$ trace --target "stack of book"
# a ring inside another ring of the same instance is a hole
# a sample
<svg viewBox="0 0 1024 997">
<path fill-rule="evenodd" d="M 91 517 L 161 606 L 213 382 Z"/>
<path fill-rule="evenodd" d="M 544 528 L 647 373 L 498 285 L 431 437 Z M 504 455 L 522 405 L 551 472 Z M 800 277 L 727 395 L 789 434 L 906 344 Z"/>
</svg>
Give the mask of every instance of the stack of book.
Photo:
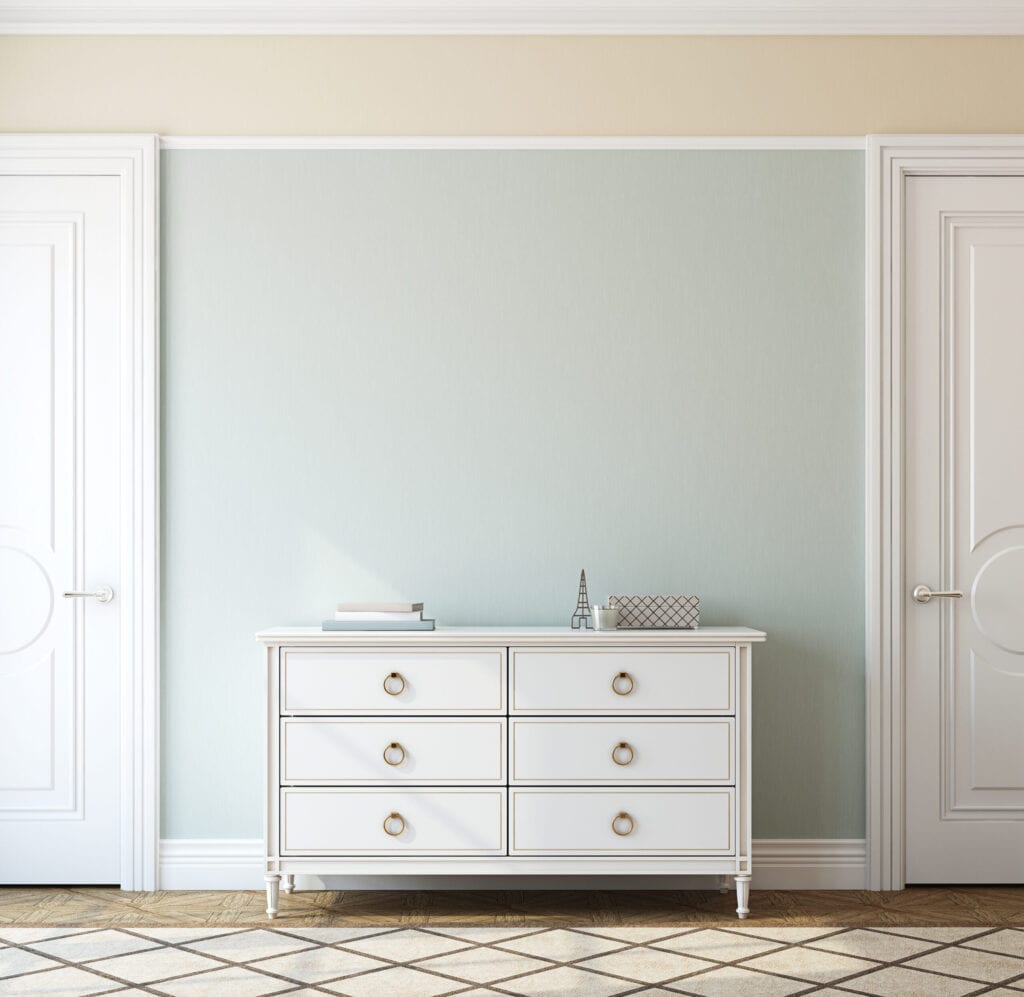
<svg viewBox="0 0 1024 997">
<path fill-rule="evenodd" d="M 323 622 L 323 631 L 433 631 L 435 622 L 433 619 L 423 619 L 423 603 L 339 603 L 334 618 Z"/>
</svg>

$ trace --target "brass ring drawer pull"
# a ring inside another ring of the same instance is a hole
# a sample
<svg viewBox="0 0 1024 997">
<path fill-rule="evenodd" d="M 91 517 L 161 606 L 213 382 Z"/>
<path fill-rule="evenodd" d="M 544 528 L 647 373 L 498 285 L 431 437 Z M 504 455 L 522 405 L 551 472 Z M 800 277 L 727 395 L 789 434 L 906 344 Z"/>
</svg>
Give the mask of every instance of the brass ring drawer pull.
<svg viewBox="0 0 1024 997">
<path fill-rule="evenodd" d="M 616 765 L 623 766 L 627 766 L 632 763 L 635 757 L 635 753 L 633 748 L 628 742 L 620 742 L 612 749 L 611 758 Z M 628 757 L 621 758 L 622 753 L 628 753 Z"/>
<path fill-rule="evenodd" d="M 612 690 L 618 695 L 623 696 L 628 695 L 633 692 L 635 685 L 634 680 L 630 674 L 624 671 L 616 674 L 612 681 L 611 686 Z M 620 684 L 628 682 L 628 687 L 622 689 Z"/>
<path fill-rule="evenodd" d="M 406 830 L 406 824 L 403 817 L 398 812 L 392 812 L 383 821 L 383 829 L 386 834 L 393 837 L 399 836 Z M 391 825 L 396 821 L 399 826 L 397 830 L 391 829 Z"/>
<path fill-rule="evenodd" d="M 633 832 L 635 827 L 635 823 L 633 817 L 625 812 L 620 812 L 613 818 L 611 826 L 614 833 L 619 836 L 627 836 Z M 627 829 L 621 830 L 620 828 L 625 823 Z"/>
<path fill-rule="evenodd" d="M 406 759 L 406 752 L 403 746 L 397 742 L 393 742 L 386 746 L 383 752 L 383 760 L 390 766 L 400 766 Z M 394 761 L 390 755 L 393 752 L 399 752 L 400 756 Z"/>
<path fill-rule="evenodd" d="M 385 678 L 383 684 L 384 691 L 391 696 L 397 696 L 406 690 L 406 680 L 397 672 L 391 672 Z M 393 688 L 393 683 L 397 681 L 399 684 L 397 688 Z"/>
</svg>

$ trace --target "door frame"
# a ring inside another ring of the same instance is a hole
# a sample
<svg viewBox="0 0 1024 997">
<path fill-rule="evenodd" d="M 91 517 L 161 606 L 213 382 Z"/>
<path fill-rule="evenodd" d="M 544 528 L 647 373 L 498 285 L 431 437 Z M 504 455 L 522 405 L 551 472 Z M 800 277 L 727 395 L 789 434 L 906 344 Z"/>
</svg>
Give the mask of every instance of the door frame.
<svg viewBox="0 0 1024 997">
<path fill-rule="evenodd" d="M 903 286 L 905 231 L 905 181 L 912 176 L 1024 175 L 1024 135 L 874 135 L 867 139 L 866 184 L 866 609 L 867 787 L 866 836 L 869 890 L 899 890 L 905 887 L 905 712 L 906 650 L 904 620 L 906 587 L 904 533 L 905 326 Z"/>
<path fill-rule="evenodd" d="M 157 135 L 143 134 L 0 134 L 0 174 L 114 176 L 119 182 L 122 257 L 121 304 L 124 321 L 120 346 L 120 499 L 121 503 L 120 624 L 120 887 L 125 890 L 156 890 L 159 826 L 159 447 L 158 226 L 159 142 Z"/>
</svg>

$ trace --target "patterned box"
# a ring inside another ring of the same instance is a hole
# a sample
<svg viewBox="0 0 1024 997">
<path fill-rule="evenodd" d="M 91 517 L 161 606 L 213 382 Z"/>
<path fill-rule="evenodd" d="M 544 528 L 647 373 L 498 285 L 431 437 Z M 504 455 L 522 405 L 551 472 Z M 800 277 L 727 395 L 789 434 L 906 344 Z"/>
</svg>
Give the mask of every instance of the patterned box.
<svg viewBox="0 0 1024 997">
<path fill-rule="evenodd" d="M 699 596 L 608 596 L 608 607 L 616 607 L 620 610 L 618 628 L 653 629 L 697 629 L 699 625 Z"/>
</svg>

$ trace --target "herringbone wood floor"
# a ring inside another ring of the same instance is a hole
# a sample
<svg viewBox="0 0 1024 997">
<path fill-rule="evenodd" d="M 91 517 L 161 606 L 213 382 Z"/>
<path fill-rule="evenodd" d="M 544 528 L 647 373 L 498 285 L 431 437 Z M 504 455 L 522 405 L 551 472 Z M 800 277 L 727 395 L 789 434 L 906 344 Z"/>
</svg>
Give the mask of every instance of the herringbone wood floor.
<svg viewBox="0 0 1024 997">
<path fill-rule="evenodd" d="M 316 891 L 282 895 L 277 926 L 359 926 L 363 925 L 424 926 L 480 925 L 511 926 L 736 925 L 734 895 L 708 891 Z M 976 888 L 917 887 L 893 893 L 858 891 L 754 891 L 749 924 L 808 926 L 1024 926 L 1024 887 Z M 112 888 L 0 888 L 0 925 L 27 927 L 45 925 L 104 927 L 159 926 L 221 926 L 266 925 L 263 891 L 161 891 L 153 893 L 126 893 Z"/>
</svg>

